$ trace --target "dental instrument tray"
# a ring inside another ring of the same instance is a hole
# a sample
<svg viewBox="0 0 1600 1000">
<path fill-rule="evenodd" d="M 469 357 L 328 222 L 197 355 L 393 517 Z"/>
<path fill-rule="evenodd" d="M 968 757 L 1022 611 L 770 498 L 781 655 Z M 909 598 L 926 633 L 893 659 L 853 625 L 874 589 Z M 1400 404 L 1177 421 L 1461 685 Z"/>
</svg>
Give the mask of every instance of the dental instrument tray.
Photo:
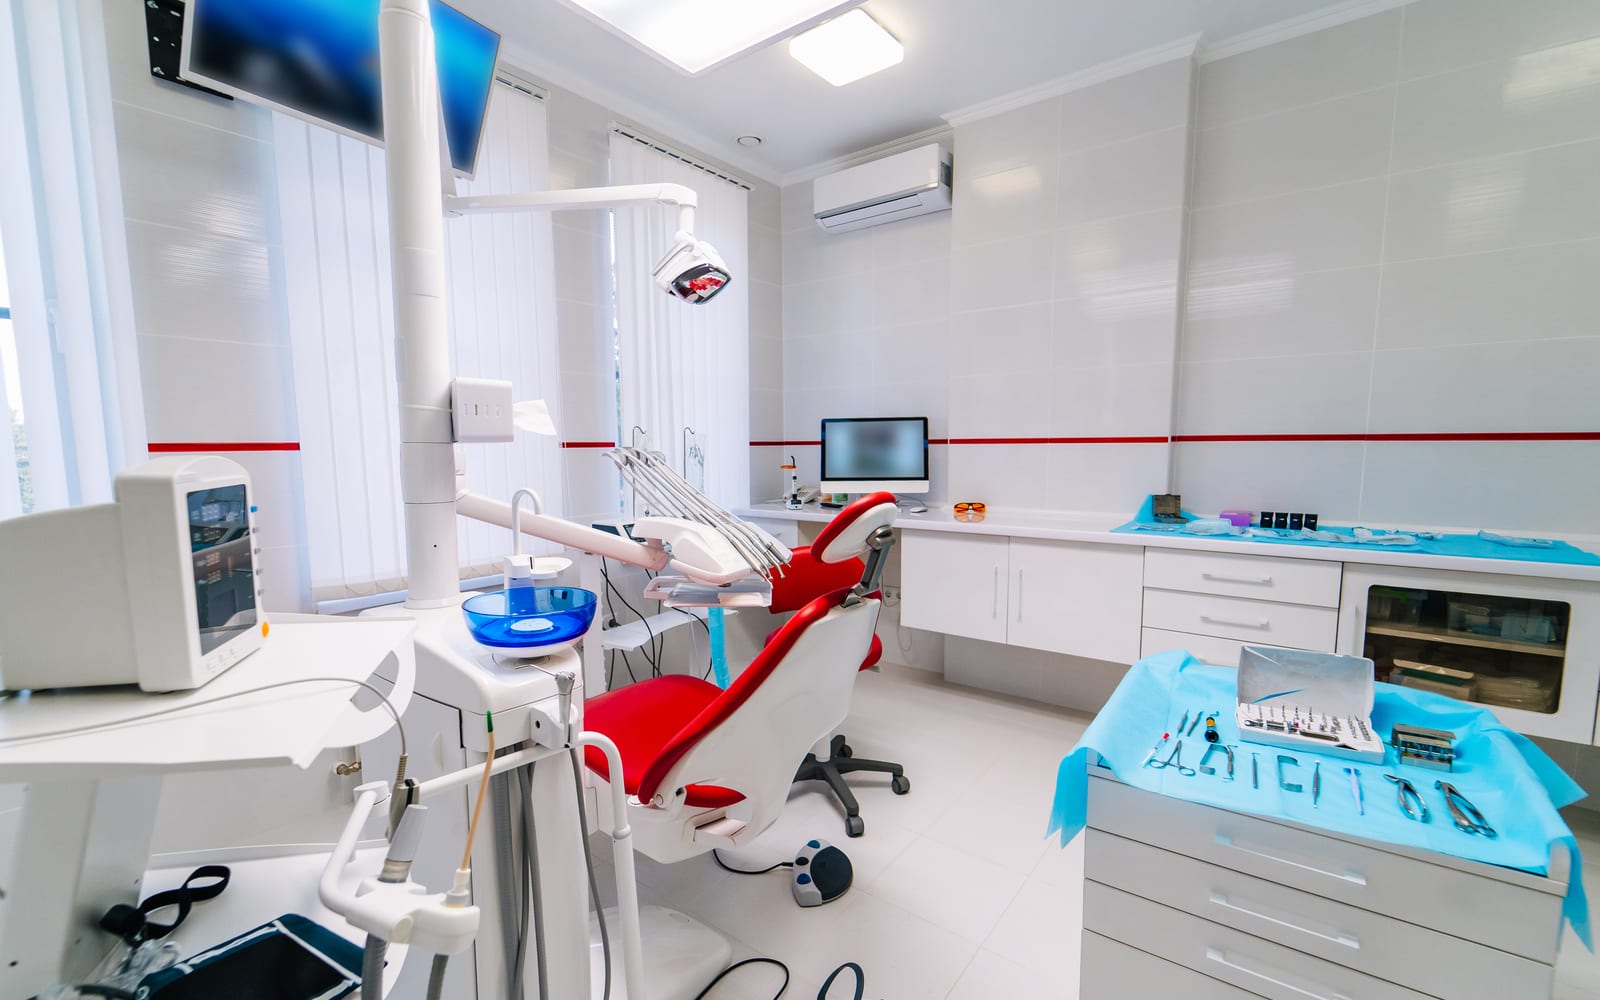
<svg viewBox="0 0 1600 1000">
<path fill-rule="evenodd" d="M 1270 647 L 1243 646 L 1238 670 L 1236 719 L 1241 740 L 1378 763 L 1385 760 L 1385 745 L 1372 726 L 1375 674 L 1373 661 L 1367 658 Z"/>
</svg>

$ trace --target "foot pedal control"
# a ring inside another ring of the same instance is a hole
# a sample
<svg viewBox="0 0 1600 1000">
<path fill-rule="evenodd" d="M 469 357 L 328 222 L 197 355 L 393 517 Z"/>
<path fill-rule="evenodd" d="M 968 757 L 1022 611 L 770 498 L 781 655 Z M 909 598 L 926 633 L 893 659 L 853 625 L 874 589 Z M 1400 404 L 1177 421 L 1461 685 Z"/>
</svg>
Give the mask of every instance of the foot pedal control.
<svg viewBox="0 0 1600 1000">
<path fill-rule="evenodd" d="M 831 901 L 843 895 L 851 886 L 853 879 L 853 867 L 845 852 L 819 839 L 812 839 L 795 857 L 791 886 L 796 902 L 803 907 L 815 907 Z"/>
</svg>

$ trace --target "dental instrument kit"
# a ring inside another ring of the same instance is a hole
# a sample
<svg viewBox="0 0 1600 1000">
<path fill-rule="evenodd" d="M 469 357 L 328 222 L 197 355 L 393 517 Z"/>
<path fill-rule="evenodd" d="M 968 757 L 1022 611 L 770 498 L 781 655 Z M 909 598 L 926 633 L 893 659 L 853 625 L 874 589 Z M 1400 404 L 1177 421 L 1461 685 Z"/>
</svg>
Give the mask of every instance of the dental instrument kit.
<svg viewBox="0 0 1600 1000">
<path fill-rule="evenodd" d="M 1400 724 L 1392 726 L 1390 744 L 1396 750 L 1400 763 L 1447 771 L 1451 771 L 1457 756 L 1455 748 L 1455 736 L 1454 732 Z"/>
<path fill-rule="evenodd" d="M 1375 666 L 1368 658 L 1270 647 L 1243 646 L 1240 653 L 1235 716 L 1242 740 L 1383 764 L 1386 747 L 1373 731 L 1370 716 L 1374 702 Z"/>
</svg>

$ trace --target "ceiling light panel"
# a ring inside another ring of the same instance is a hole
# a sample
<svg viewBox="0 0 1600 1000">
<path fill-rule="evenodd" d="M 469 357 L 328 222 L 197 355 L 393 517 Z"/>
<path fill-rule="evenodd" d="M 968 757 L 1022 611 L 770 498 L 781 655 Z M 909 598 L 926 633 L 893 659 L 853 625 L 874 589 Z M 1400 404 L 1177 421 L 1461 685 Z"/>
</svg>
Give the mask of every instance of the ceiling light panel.
<svg viewBox="0 0 1600 1000">
<path fill-rule="evenodd" d="M 563 0 L 641 48 L 691 75 L 701 74 L 797 30 L 810 27 L 843 10 L 856 6 L 861 0 L 641 0 Z"/>
<path fill-rule="evenodd" d="M 842 86 L 900 63 L 904 57 L 903 46 L 864 11 L 855 8 L 790 40 L 790 55 L 834 86 Z"/>
</svg>

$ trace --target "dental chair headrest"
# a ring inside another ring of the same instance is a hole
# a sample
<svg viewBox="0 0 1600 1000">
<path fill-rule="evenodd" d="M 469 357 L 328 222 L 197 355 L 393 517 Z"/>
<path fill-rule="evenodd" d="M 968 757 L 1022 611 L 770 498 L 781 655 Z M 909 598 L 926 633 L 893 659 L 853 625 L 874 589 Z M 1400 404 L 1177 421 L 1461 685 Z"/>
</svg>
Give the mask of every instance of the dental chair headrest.
<svg viewBox="0 0 1600 1000">
<path fill-rule="evenodd" d="M 813 556 L 824 563 L 837 563 L 864 556 L 867 551 L 867 541 L 879 528 L 892 526 L 898 511 L 894 495 L 886 492 L 878 492 L 864 496 L 845 507 L 824 527 L 810 547 Z"/>
</svg>

